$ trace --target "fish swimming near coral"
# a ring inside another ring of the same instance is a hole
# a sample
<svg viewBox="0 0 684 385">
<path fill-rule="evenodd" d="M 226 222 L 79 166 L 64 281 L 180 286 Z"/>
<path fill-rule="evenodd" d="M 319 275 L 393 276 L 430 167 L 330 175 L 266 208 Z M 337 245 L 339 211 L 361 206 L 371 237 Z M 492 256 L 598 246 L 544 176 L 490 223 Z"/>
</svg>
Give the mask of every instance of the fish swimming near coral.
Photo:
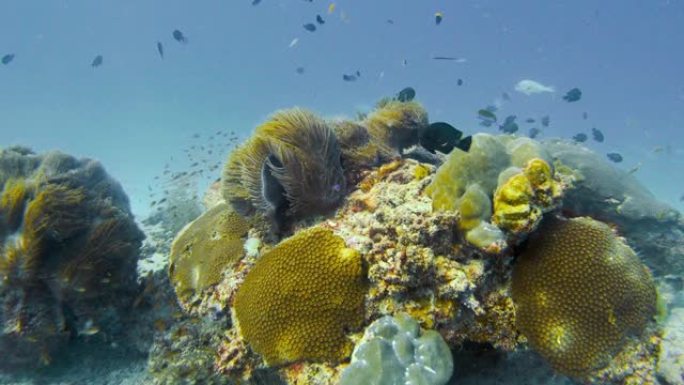
<svg viewBox="0 0 684 385">
<path fill-rule="evenodd" d="M 550 123 L 550 116 L 546 115 L 547 116 L 542 117 L 541 122 L 543 127 L 549 127 Z"/>
<path fill-rule="evenodd" d="M 316 25 L 312 23 L 307 23 L 303 25 L 303 27 L 304 29 L 310 32 L 315 32 L 316 30 Z"/>
<path fill-rule="evenodd" d="M 570 90 L 563 96 L 563 100 L 567 101 L 568 102 L 575 102 L 580 100 L 582 96 L 582 91 L 578 88 L 574 88 Z"/>
<path fill-rule="evenodd" d="M 343 74 L 342 76 L 343 80 L 348 82 L 352 82 L 357 80 L 357 76 L 352 74 L 352 75 L 347 74 Z"/>
<path fill-rule="evenodd" d="M 185 43 L 184 44 L 188 42 L 188 40 L 186 36 L 179 30 L 177 29 L 172 32 L 173 39 L 174 38 L 177 42 L 181 43 Z"/>
<path fill-rule="evenodd" d="M 619 163 L 623 161 L 623 158 L 621 154 L 613 152 L 614 153 L 609 153 L 606 155 L 608 159 L 615 163 Z"/>
<path fill-rule="evenodd" d="M 496 116 L 492 110 L 488 108 L 484 108 L 486 109 L 480 109 L 478 112 L 478 118 L 480 121 L 480 125 L 481 125 L 485 127 L 491 127 L 497 121 L 497 117 Z"/>
<path fill-rule="evenodd" d="M 436 122 L 431 124 L 419 133 L 419 141 L 422 147 L 434 154 L 437 151 L 446 154 L 450 153 L 454 148 L 458 148 L 466 152 L 469 151 L 472 141 L 472 136 L 463 137 L 463 133 L 448 123 L 442 122 Z"/>
<path fill-rule="evenodd" d="M 587 141 L 588 137 L 585 133 L 579 133 L 575 135 L 572 138 L 575 142 L 582 143 Z"/>
<path fill-rule="evenodd" d="M 2 57 L 1 61 L 3 65 L 6 65 L 12 62 L 15 56 L 14 54 L 7 54 Z"/>
<path fill-rule="evenodd" d="M 325 24 L 325 21 L 324 20 L 320 14 L 318 14 L 317 16 L 316 14 L 316 19 L 317 23 L 321 25 Z"/>
<path fill-rule="evenodd" d="M 91 67 L 95 68 L 101 66 L 103 63 L 103 56 L 101 55 L 97 55 L 93 60 L 91 63 Z"/>
<path fill-rule="evenodd" d="M 515 121 L 517 116 L 513 115 L 508 115 L 510 116 L 507 116 L 503 124 L 499 126 L 499 130 L 507 134 L 512 134 L 518 131 L 519 127 L 517 123 Z"/>
<path fill-rule="evenodd" d="M 464 82 L 463 79 L 459 78 L 458 80 L 457 78 L 457 86 L 462 86 Z"/>
<path fill-rule="evenodd" d="M 443 13 L 441 12 L 436 12 L 434 16 L 435 16 L 435 23 L 436 25 L 440 25 L 443 19 Z"/>
<path fill-rule="evenodd" d="M 397 94 L 397 95 L 396 99 L 402 102 L 407 102 L 412 101 L 415 97 L 416 93 L 414 89 L 411 87 L 407 87 L 403 89 Z"/>
<path fill-rule="evenodd" d="M 163 60 L 164 56 L 164 49 L 162 43 L 159 41 L 157 41 L 157 50 L 159 55 Z"/>
<path fill-rule="evenodd" d="M 528 135 L 531 139 L 535 139 L 541 132 L 541 131 L 539 128 L 533 127 L 529 129 Z"/>
<path fill-rule="evenodd" d="M 605 138 L 603 133 L 599 130 L 595 128 L 592 128 L 592 134 L 593 138 L 595 141 L 600 143 L 604 141 Z"/>
<path fill-rule="evenodd" d="M 518 82 L 515 86 L 515 90 L 526 95 L 530 95 L 542 93 L 552 93 L 556 91 L 553 87 L 544 85 L 534 80 L 529 79 L 525 79 Z"/>
</svg>

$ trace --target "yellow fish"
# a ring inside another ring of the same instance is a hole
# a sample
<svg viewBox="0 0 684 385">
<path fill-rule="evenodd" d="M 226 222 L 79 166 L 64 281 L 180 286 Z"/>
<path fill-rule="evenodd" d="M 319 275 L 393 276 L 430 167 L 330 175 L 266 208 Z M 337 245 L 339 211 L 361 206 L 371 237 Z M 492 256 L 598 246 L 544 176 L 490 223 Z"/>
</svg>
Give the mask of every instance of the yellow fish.
<svg viewBox="0 0 684 385">
<path fill-rule="evenodd" d="M 328 7 L 328 14 L 332 14 L 334 12 L 336 5 L 335 3 L 330 3 Z"/>
</svg>

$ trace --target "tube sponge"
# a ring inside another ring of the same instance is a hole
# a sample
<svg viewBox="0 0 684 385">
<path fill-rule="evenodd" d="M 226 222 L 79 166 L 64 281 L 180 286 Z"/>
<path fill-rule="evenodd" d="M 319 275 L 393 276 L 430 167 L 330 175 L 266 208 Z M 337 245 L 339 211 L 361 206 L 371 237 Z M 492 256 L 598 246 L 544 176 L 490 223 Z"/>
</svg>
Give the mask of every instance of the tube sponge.
<svg viewBox="0 0 684 385">
<path fill-rule="evenodd" d="M 406 384 L 421 385 L 442 385 L 447 383 L 453 373 L 453 360 L 450 349 L 439 333 L 433 330 L 422 331 L 416 321 L 408 315 L 402 313 L 396 316 L 385 316 L 373 322 L 366 330 L 363 337 L 356 346 L 352 355 L 352 362 L 341 374 L 340 385 L 355 385 L 359 384 L 374 385 L 402 385 Z"/>
<path fill-rule="evenodd" d="M 582 378 L 609 364 L 613 356 L 618 353 L 630 337 L 639 337 L 655 314 L 656 308 L 656 292 L 654 282 L 650 273 L 630 247 L 605 224 L 587 217 L 568 219 L 551 218 L 542 224 L 529 240 L 529 245 L 515 263 L 512 279 L 512 297 L 517 308 L 516 315 L 517 326 L 528 339 L 531 346 L 550 362 L 555 369 L 567 375 Z"/>
</svg>

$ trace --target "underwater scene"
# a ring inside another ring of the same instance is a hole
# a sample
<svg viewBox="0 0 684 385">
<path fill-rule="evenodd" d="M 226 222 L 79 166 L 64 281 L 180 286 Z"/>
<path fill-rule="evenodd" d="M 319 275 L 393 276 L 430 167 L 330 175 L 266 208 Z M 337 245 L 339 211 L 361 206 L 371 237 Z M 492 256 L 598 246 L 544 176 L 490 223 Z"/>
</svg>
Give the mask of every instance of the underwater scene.
<svg viewBox="0 0 684 385">
<path fill-rule="evenodd" d="M 522 385 L 639 384 L 684 385 L 684 2 L 680 0 L 521 0 L 371 0 L 41 1 L 1 0 L 0 13 L 0 385 L 334 385 Z"/>
</svg>

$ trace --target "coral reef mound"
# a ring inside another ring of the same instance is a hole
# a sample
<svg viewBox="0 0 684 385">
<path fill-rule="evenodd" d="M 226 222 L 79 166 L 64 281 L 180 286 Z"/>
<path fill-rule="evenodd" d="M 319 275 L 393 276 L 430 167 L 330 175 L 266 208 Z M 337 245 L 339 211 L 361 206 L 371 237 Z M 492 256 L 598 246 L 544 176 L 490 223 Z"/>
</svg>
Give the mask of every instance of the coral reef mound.
<svg viewBox="0 0 684 385">
<path fill-rule="evenodd" d="M 126 196 L 118 183 L 110 178 L 98 162 L 88 159 L 79 160 L 57 151 L 38 156 L 28 149 L 12 147 L 0 152 L 0 235 L 0 351 L 12 351 L 3 360 L 1 367 L 33 366 L 50 363 L 55 354 L 70 338 L 102 332 L 114 337 L 122 328 L 122 320 L 132 304 L 139 289 L 136 279 L 136 264 L 143 235 L 134 222 Z"/>
<path fill-rule="evenodd" d="M 303 360 L 320 361 L 337 361 L 348 357 L 351 352 L 351 344 L 344 335 L 350 330 L 360 327 L 364 319 L 363 306 L 367 287 L 360 254 L 356 251 L 345 247 L 344 241 L 329 230 L 319 227 L 315 227 L 300 232 L 290 238 L 283 241 L 262 256 L 248 274 L 236 295 L 234 305 L 235 315 L 245 340 L 271 366 Z"/>
<path fill-rule="evenodd" d="M 340 380 L 340 385 L 355 385 L 359 384 L 376 385 L 401 385 L 405 384 L 426 385 L 445 385 L 452 375 L 453 367 L 452 355 L 448 346 L 439 333 L 433 330 L 421 331 L 417 322 L 409 316 L 403 313 L 396 316 L 386 316 L 375 321 L 367 328 L 362 339 L 356 346 L 354 350 L 351 363 L 342 373 Z"/>
<path fill-rule="evenodd" d="M 552 218 L 542 224 L 537 233 L 530 238 L 529 245 L 519 258 L 513 270 L 512 283 L 512 296 L 517 308 L 517 324 L 523 334 L 528 338 L 530 345 L 543 355 L 557 371 L 574 377 L 584 378 L 609 364 L 612 358 L 623 348 L 630 337 L 639 338 L 656 311 L 656 290 L 651 274 L 633 251 L 607 225 L 586 217 L 570 219 Z"/>
<path fill-rule="evenodd" d="M 256 128 L 254 135 L 244 144 L 232 153 L 224 169 L 222 180 L 223 197 L 242 215 L 250 215 L 256 212 L 264 213 L 271 218 L 276 226 L 283 227 L 290 221 L 327 213 L 337 207 L 344 194 L 345 181 L 340 158 L 341 150 L 333 130 L 327 123 L 312 113 L 298 108 L 276 112 L 267 122 Z"/>
<path fill-rule="evenodd" d="M 237 213 L 226 203 L 221 203 L 208 211 L 185 227 L 177 236 L 172 245 L 169 257 L 169 276 L 173 285 L 180 303 L 186 307 L 195 294 L 199 294 L 202 290 L 219 282 L 225 269 L 244 255 L 244 239 L 249 229 L 249 224 L 242 216 Z"/>
</svg>

